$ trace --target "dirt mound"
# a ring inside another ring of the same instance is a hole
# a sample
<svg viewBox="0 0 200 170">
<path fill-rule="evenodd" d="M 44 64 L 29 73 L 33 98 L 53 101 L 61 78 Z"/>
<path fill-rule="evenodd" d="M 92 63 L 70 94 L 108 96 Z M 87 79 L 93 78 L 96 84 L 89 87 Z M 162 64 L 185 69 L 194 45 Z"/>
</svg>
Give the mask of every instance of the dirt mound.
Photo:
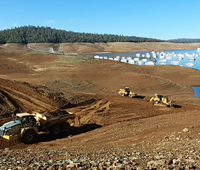
<svg viewBox="0 0 200 170">
<path fill-rule="evenodd" d="M 71 103 L 64 98 L 62 93 L 57 93 L 43 86 L 34 86 L 29 84 L 29 83 L 17 81 L 13 80 L 14 81 L 4 79 L 0 79 L 0 99 L 1 103 L 0 107 L 1 113 L 0 111 L 0 116 L 7 117 L 9 117 L 12 113 L 21 112 L 30 112 L 35 111 L 46 114 L 49 112 L 52 112 L 62 107 L 69 107 Z"/>
</svg>

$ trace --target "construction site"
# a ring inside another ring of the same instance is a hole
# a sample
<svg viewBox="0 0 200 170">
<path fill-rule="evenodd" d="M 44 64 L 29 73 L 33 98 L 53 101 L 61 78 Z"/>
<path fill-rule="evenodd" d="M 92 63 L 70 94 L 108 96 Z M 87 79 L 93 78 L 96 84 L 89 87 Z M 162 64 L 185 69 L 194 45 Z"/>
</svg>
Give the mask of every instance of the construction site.
<svg viewBox="0 0 200 170">
<path fill-rule="evenodd" d="M 5 44 L 0 46 L 0 126 L 5 127 L 2 131 L 9 127 L 5 123 L 13 122 L 13 115 L 19 114 L 15 121 L 20 119 L 20 127 L 17 133 L 8 131 L 1 134 L 0 141 L 1 156 L 0 161 L 0 169 L 52 169 L 138 169 L 200 169 L 199 153 L 200 139 L 200 122 L 199 118 L 200 99 L 194 98 L 194 91 L 192 87 L 200 85 L 200 70 L 189 68 L 169 65 L 149 66 L 130 65 L 123 63 L 107 60 L 96 60 L 90 57 L 90 53 L 94 52 L 91 47 L 66 45 L 61 46 L 62 51 L 70 51 L 69 55 L 46 53 L 31 49 L 43 49 L 50 47 L 57 51 L 57 44 L 29 44 L 29 48 L 22 44 Z M 37 119 L 41 125 L 36 124 L 30 126 L 36 135 L 33 142 L 31 137 L 24 141 L 23 136 L 29 126 L 22 123 L 21 119 L 35 112 L 35 116 L 42 117 L 46 122 L 44 123 Z M 53 118 L 67 114 L 74 115 L 57 123 Z M 57 131 L 64 128 L 63 121 L 68 123 L 65 134 Z M 61 122 L 60 127 L 52 131 L 54 125 Z M 55 137 L 54 133 L 60 133 Z"/>
</svg>

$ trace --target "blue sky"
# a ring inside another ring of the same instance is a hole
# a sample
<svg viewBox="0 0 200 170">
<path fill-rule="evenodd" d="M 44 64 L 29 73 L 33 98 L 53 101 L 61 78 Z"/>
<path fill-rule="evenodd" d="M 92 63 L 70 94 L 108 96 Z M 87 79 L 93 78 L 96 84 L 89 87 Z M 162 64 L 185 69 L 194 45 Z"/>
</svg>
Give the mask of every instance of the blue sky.
<svg viewBox="0 0 200 170">
<path fill-rule="evenodd" d="M 58 29 L 69 31 L 91 33 L 124 35 L 154 38 L 166 40 L 180 38 L 200 38 L 200 0 L 5 0 L 0 0 L 0 30 L 17 27 L 30 25 L 37 26 L 47 26 Z"/>
</svg>

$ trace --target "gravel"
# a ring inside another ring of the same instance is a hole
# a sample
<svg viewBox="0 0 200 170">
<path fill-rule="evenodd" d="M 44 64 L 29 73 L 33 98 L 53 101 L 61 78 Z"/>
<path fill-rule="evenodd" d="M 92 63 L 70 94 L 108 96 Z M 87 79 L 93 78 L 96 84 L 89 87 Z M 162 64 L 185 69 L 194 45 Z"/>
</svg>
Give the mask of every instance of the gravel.
<svg viewBox="0 0 200 170">
<path fill-rule="evenodd" d="M 197 170 L 200 166 L 200 150 L 199 146 L 198 139 L 188 137 L 177 133 L 172 135 L 166 136 L 156 144 L 150 145 L 136 144 L 140 147 L 127 146 L 124 148 L 116 147 L 104 146 L 97 148 L 86 148 L 82 147 L 78 148 L 67 148 L 65 147 L 57 149 L 26 149 L 22 150 L 16 149 L 12 150 L 8 148 L 2 149 L 0 155 L 0 169 L 8 169 L 12 170 L 21 169 L 30 170 L 34 169 L 41 170 L 72 170 L 76 169 L 85 170 L 91 169 L 92 170 L 134 170 L 149 170 L 147 169 L 156 170 L 178 170 L 195 169 Z"/>
</svg>

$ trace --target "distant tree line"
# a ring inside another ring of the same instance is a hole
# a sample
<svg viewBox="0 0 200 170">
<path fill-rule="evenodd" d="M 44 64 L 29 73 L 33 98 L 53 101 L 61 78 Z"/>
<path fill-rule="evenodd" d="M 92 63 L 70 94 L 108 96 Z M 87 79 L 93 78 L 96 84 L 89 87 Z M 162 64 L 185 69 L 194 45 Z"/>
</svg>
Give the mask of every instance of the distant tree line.
<svg viewBox="0 0 200 170">
<path fill-rule="evenodd" d="M 200 43 L 200 39 L 191 39 L 184 38 L 180 39 L 177 39 L 167 40 L 168 42 L 179 43 Z"/>
<path fill-rule="evenodd" d="M 71 31 L 67 31 L 58 29 L 53 29 L 49 27 L 29 26 L 24 26 L 22 27 L 16 27 L 12 29 L 8 29 L 0 31 L 0 43 L 25 43 L 23 44 L 32 43 L 68 43 L 81 42 L 86 43 L 86 42 L 90 43 L 101 42 L 107 43 L 108 42 L 161 42 L 162 40 L 152 38 L 148 38 L 131 36 L 116 35 L 110 34 L 102 34 L 84 33 L 80 33 Z"/>
</svg>

